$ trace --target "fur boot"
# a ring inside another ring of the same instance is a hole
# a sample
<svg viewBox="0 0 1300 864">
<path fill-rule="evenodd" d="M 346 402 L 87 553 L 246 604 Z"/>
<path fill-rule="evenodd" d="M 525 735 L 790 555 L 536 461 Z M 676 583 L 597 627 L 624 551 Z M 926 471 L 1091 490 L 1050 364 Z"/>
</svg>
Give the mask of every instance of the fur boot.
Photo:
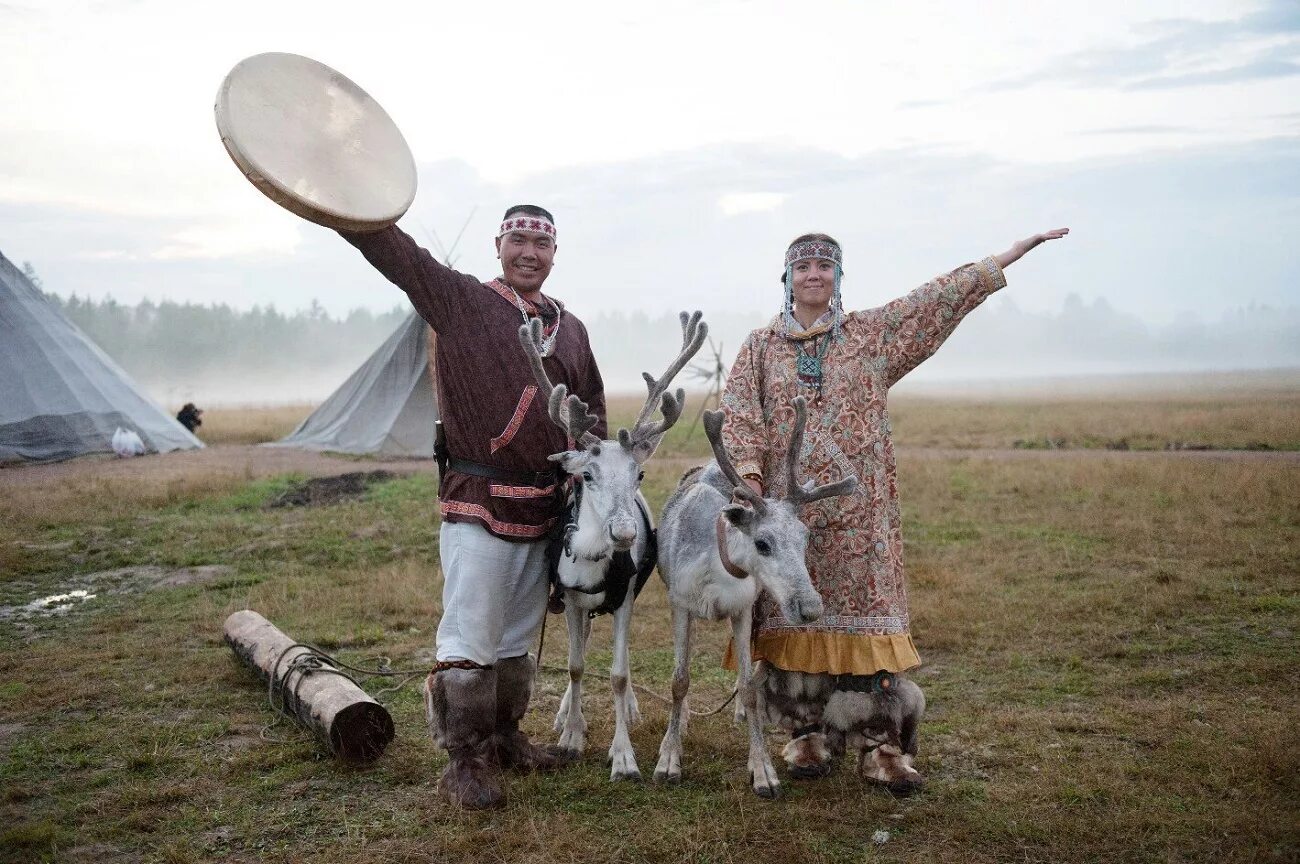
<svg viewBox="0 0 1300 864">
<path fill-rule="evenodd" d="M 439 792 L 450 802 L 469 809 L 492 809 L 504 806 L 506 798 L 502 774 L 492 754 L 492 739 L 497 707 L 497 671 L 492 668 L 446 668 L 431 674 L 425 682 L 426 717 L 434 743 L 448 751 L 449 762 L 438 783 Z"/>
<path fill-rule="evenodd" d="M 493 756 L 501 768 L 523 773 L 554 770 L 571 762 L 573 757 L 559 747 L 535 745 L 518 727 L 529 706 L 535 669 L 535 663 L 529 655 L 497 661 L 496 667 L 497 681 L 496 721 L 492 741 Z"/>
</svg>

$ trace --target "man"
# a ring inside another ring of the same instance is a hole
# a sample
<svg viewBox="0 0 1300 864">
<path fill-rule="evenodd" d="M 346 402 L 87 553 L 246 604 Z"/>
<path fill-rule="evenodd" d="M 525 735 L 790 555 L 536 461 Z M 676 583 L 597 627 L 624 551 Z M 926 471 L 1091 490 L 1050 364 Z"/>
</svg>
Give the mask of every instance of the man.
<svg viewBox="0 0 1300 864">
<path fill-rule="evenodd" d="M 603 384 L 582 322 L 540 291 L 551 270 L 557 246 L 554 217 L 540 206 L 518 205 L 507 209 L 495 240 L 503 275 L 484 283 L 442 265 L 396 226 L 372 233 L 340 232 L 388 279 L 402 289 L 437 334 L 435 356 L 437 387 L 446 451 L 440 462 L 440 554 L 444 576 L 443 615 L 437 631 L 436 663 L 425 684 L 426 711 L 435 743 L 447 749 L 450 761 L 438 784 L 447 799 L 468 808 L 497 808 L 506 802 L 501 769 L 526 771 L 558 768 L 563 757 L 533 745 L 517 727 L 529 704 L 535 664 L 528 654 L 545 614 L 547 590 L 546 540 L 560 513 L 562 492 L 556 470 L 546 457 L 572 447 L 545 412 L 549 394 L 540 392 L 518 337 L 519 326 L 535 316 L 544 321 L 544 366 L 553 382 L 567 384 L 601 420 L 593 434 L 605 436 Z"/>
</svg>

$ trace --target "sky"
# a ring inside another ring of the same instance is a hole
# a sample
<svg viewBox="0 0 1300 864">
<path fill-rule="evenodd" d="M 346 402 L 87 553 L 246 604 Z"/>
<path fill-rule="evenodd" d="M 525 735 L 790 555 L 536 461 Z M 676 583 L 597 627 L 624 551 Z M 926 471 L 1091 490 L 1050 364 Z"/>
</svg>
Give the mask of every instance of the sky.
<svg viewBox="0 0 1300 864">
<path fill-rule="evenodd" d="M 247 183 L 220 146 L 211 108 L 223 75 L 241 58 L 265 51 L 293 51 L 325 62 L 357 81 L 386 108 L 406 136 L 419 166 L 419 195 L 400 225 L 428 245 L 463 231 L 456 267 L 486 279 L 496 274 L 491 238 L 507 204 L 540 203 L 556 214 L 560 245 L 548 289 L 582 317 L 615 311 L 775 312 L 780 302 L 779 263 L 787 241 L 806 230 L 830 232 L 845 245 L 845 302 L 851 309 L 879 305 L 936 275 L 1046 229 L 1069 226 L 1072 235 L 1033 252 L 1008 272 L 1008 295 L 1026 312 L 1061 311 L 1071 297 L 1106 304 L 1156 326 L 1195 317 L 1208 323 L 1245 306 L 1300 306 L 1300 4 L 1230 2 L 737 2 L 577 3 L 221 2 L 0 0 L 0 253 L 35 267 L 48 290 L 134 303 L 143 298 L 299 309 L 316 300 L 332 313 L 392 307 L 405 299 L 334 234 L 282 211 Z"/>
</svg>

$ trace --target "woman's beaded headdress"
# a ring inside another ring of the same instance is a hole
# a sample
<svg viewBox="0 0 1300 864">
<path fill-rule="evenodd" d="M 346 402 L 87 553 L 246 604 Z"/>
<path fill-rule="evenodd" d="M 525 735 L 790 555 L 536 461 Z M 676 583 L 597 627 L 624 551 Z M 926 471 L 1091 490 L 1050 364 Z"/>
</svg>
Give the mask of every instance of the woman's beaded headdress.
<svg viewBox="0 0 1300 864">
<path fill-rule="evenodd" d="M 839 339 L 843 312 L 841 299 L 842 261 L 842 249 L 837 243 L 821 239 L 814 239 L 792 243 L 786 251 L 784 280 L 785 294 L 782 318 L 786 337 L 795 341 L 796 361 L 796 373 L 800 384 L 821 390 L 823 376 L 823 361 L 831 344 Z M 831 261 L 835 266 L 834 286 L 829 309 L 831 319 L 828 326 L 804 329 L 793 316 L 793 274 L 796 263 L 810 259 Z M 815 336 L 830 331 L 828 335 L 811 355 L 804 352 L 802 342 L 812 339 L 816 346 Z"/>
</svg>

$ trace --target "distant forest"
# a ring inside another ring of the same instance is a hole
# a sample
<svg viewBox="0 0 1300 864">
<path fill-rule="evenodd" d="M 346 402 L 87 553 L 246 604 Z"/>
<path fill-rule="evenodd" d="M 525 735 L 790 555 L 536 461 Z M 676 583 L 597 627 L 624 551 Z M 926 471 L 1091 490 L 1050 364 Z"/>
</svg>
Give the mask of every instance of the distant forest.
<svg viewBox="0 0 1300 864">
<path fill-rule="evenodd" d="M 242 311 L 223 305 L 146 301 L 136 304 L 45 295 L 163 404 L 318 402 L 330 393 L 411 313 L 405 304 L 378 314 L 359 308 L 342 317 L 331 316 L 319 305 L 287 314 L 267 305 Z M 1011 297 L 996 296 L 973 313 L 934 358 L 921 366 L 908 380 L 955 380 L 1265 368 L 1300 368 L 1300 308 L 1241 307 L 1209 322 L 1187 313 L 1166 324 L 1150 324 L 1116 309 L 1100 298 L 1087 302 L 1072 294 L 1057 313 L 1023 311 Z M 658 376 L 677 351 L 681 338 L 675 313 L 605 312 L 583 316 L 608 390 L 615 392 L 640 392 L 642 370 Z M 714 348 L 706 345 L 692 365 L 677 381 L 689 389 L 707 389 L 709 371 L 719 363 L 728 370 L 746 334 L 769 320 L 773 310 L 705 314 Z M 39 279 L 28 265 L 25 269 L 39 287 Z"/>
</svg>

